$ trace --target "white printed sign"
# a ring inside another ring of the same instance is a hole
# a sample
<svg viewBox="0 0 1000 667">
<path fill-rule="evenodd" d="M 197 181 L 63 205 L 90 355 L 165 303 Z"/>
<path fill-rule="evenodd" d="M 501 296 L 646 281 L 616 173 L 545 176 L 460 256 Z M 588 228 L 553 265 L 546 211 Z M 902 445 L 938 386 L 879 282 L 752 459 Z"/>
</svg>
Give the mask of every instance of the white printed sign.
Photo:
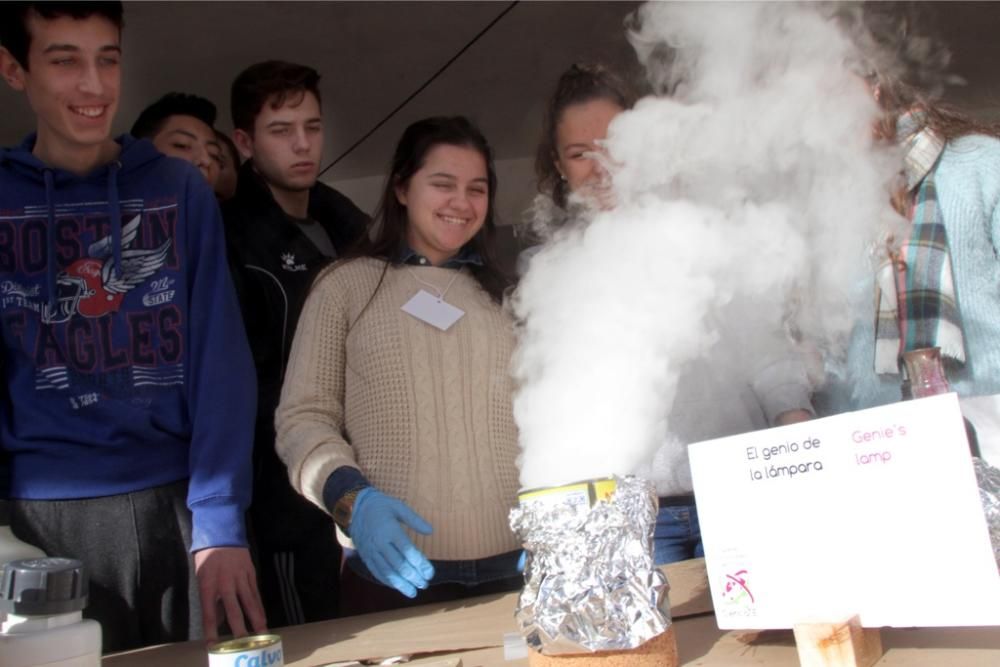
<svg viewBox="0 0 1000 667">
<path fill-rule="evenodd" d="M 1000 625 L 1000 573 L 991 548 L 956 395 L 948 394 L 690 445 L 689 452 L 710 584 L 720 629 L 788 628 L 805 622 L 838 622 L 858 613 L 863 626 L 918 627 Z"/>
</svg>

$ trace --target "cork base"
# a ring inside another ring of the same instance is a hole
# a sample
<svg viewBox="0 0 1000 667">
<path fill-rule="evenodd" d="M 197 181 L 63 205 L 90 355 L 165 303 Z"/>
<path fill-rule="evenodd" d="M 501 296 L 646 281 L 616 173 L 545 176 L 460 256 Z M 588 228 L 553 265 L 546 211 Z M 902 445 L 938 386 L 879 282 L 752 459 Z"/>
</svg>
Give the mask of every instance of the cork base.
<svg viewBox="0 0 1000 667">
<path fill-rule="evenodd" d="M 672 624 L 667 630 L 638 647 L 630 650 L 606 651 L 591 653 L 556 655 L 549 656 L 529 650 L 529 667 L 676 667 L 679 663 L 674 627 Z"/>
</svg>

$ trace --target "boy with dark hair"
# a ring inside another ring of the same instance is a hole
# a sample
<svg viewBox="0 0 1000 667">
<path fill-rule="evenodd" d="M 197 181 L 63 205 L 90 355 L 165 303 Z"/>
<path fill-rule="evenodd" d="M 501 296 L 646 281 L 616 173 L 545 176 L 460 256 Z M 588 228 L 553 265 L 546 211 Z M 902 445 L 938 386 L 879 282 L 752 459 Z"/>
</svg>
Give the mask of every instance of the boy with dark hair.
<svg viewBox="0 0 1000 667">
<path fill-rule="evenodd" d="M 246 161 L 240 170 L 236 196 L 224 206 L 231 264 L 258 372 L 258 416 L 254 449 L 255 487 L 250 516 L 256 543 L 262 595 L 268 616 L 274 624 L 285 625 L 332 618 L 337 615 L 339 552 L 333 520 L 294 491 L 288 481 L 287 470 L 275 453 L 274 413 L 277 406 L 293 336 L 306 295 L 318 271 L 339 255 L 362 234 L 369 219 L 347 197 L 317 181 L 324 137 L 317 72 L 309 67 L 272 60 L 254 65 L 242 72 L 232 84 L 231 107 L 235 129 L 234 140 Z"/>
<path fill-rule="evenodd" d="M 218 606 L 235 632 L 266 628 L 244 532 L 244 512 L 250 493 L 250 454 L 254 400 L 252 363 L 225 263 L 222 227 L 212 191 L 192 167 L 159 154 L 149 142 L 109 135 L 119 99 L 121 3 L 3 3 L 0 7 L 0 73 L 13 89 L 23 92 L 36 116 L 36 130 L 19 147 L 0 151 L 0 281 L 5 287 L 0 304 L 0 351 L 5 392 L 0 408 L 0 445 L 9 459 L 12 530 L 51 555 L 80 558 L 90 574 L 90 600 L 85 614 L 101 622 L 106 652 L 189 638 L 202 628 L 207 639 L 216 637 Z"/>
<path fill-rule="evenodd" d="M 221 146 L 213 126 L 216 119 L 216 107 L 210 100 L 194 95 L 171 91 L 142 111 L 131 129 L 131 134 L 137 138 L 149 139 L 159 151 L 169 156 L 182 159 L 195 165 L 214 189 L 217 183 L 222 163 Z"/>
<path fill-rule="evenodd" d="M 7 2 L 3 8 L 3 21 L 0 21 L 0 43 L 8 54 L 27 70 L 29 61 L 28 56 L 32 36 L 28 28 L 28 17 L 33 14 L 41 19 L 50 20 L 65 17 L 77 20 L 81 20 L 96 16 L 102 17 L 109 22 L 117 29 L 119 36 L 124 25 L 122 2 Z"/>
</svg>

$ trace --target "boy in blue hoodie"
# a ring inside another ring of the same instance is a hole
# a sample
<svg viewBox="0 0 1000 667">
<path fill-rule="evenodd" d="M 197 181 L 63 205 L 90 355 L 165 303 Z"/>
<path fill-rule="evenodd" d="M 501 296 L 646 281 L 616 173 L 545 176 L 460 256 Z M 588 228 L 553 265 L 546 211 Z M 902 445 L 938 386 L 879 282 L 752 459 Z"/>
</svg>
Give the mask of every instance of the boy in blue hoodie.
<svg viewBox="0 0 1000 667">
<path fill-rule="evenodd" d="M 0 402 L 0 445 L 9 461 L 12 528 L 18 536 L 51 554 L 83 559 L 91 578 L 88 614 L 102 622 L 106 651 L 187 638 L 202 629 L 206 638 L 215 639 L 221 612 L 235 634 L 266 629 L 245 535 L 244 514 L 249 498 L 256 378 L 227 268 L 221 220 L 212 190 L 192 164 L 161 155 L 148 141 L 109 136 L 119 97 L 122 12 L 121 3 L 3 3 L 0 10 L 0 73 L 12 88 L 24 93 L 37 118 L 37 131 L 16 148 L 0 152 L 0 349 L 6 393 Z"/>
</svg>

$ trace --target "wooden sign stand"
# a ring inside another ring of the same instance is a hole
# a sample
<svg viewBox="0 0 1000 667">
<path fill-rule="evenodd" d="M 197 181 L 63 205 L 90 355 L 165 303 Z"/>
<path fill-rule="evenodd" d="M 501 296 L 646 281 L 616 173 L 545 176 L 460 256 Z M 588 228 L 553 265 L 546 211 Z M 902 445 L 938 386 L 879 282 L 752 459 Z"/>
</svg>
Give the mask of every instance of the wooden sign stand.
<svg viewBox="0 0 1000 667">
<path fill-rule="evenodd" d="M 796 624 L 793 629 L 799 659 L 802 667 L 871 667 L 883 656 L 880 628 L 862 628 L 856 615 L 855 616 L 846 621 L 838 623 L 824 623 Z"/>
</svg>

